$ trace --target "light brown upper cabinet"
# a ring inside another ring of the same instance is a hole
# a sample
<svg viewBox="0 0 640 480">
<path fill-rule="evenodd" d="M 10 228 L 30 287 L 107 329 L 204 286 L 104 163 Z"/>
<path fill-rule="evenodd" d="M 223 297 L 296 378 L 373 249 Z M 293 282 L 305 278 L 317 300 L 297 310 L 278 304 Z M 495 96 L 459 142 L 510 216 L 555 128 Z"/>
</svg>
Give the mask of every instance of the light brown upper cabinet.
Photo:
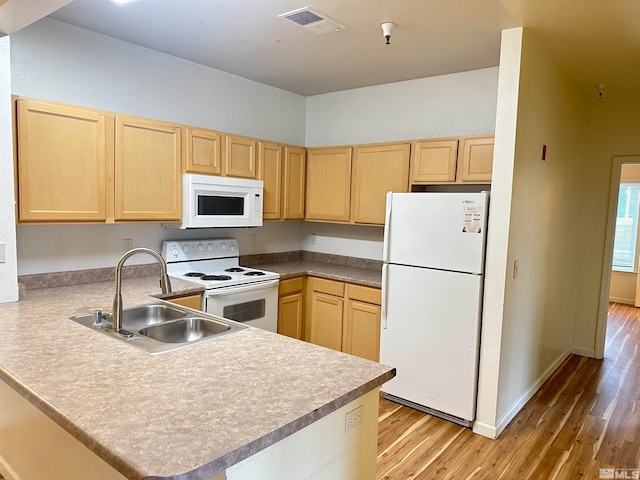
<svg viewBox="0 0 640 480">
<path fill-rule="evenodd" d="M 412 143 L 411 164 L 410 170 L 411 178 L 411 183 L 427 183 L 454 182 L 456 179 L 456 166 L 458 143 L 458 139 L 444 139 L 440 140 L 425 140 L 417 141 Z"/>
<path fill-rule="evenodd" d="M 350 215 L 351 167 L 352 147 L 347 147 L 341 148 L 315 148 L 307 150 L 306 212 L 305 219 L 310 220 L 348 222 Z"/>
<path fill-rule="evenodd" d="M 460 150 L 460 158 L 459 162 L 460 166 L 460 180 L 464 182 L 485 183 L 490 183 L 492 178 L 492 170 L 494 147 L 494 136 L 487 136 L 485 137 L 467 137 L 462 140 Z"/>
<path fill-rule="evenodd" d="M 184 127 L 185 149 L 185 171 L 191 173 L 214 175 L 220 175 L 222 170 L 221 167 L 221 134 L 215 131 L 191 127 Z"/>
<path fill-rule="evenodd" d="M 136 117 L 117 115 L 115 133 L 115 221 L 132 220 L 144 221 L 181 220 L 181 129 L 179 125 Z"/>
<path fill-rule="evenodd" d="M 17 166 L 18 218 L 20 222 L 41 221 L 64 222 L 105 221 L 107 217 L 106 180 L 108 166 L 112 165 L 112 149 L 113 117 L 103 113 L 81 108 L 21 99 L 17 103 Z"/>
<path fill-rule="evenodd" d="M 304 148 L 291 146 L 284 146 L 283 192 L 283 207 L 282 218 L 286 220 L 300 220 L 304 219 L 305 209 L 305 161 L 306 151 Z"/>
<path fill-rule="evenodd" d="M 224 155 L 224 165 L 223 174 L 227 176 L 256 179 L 257 175 L 256 150 L 256 140 L 252 138 L 235 135 L 225 134 Z"/>
<path fill-rule="evenodd" d="M 259 167 L 259 173 L 258 178 L 264 181 L 263 194 L 263 218 L 266 220 L 281 219 L 282 206 L 282 153 L 283 149 L 280 144 L 259 141 L 258 145 Z"/>
<path fill-rule="evenodd" d="M 481 136 L 468 136 L 452 139 L 419 140 L 412 143 L 412 147 L 410 171 L 410 184 L 439 184 L 462 183 L 487 184 L 491 183 L 493 155 L 494 136 L 489 135 Z"/>
<path fill-rule="evenodd" d="M 291 220 L 304 219 L 305 153 L 305 148 L 290 146 L 283 146 L 279 144 L 259 141 L 258 146 L 258 178 L 264 181 L 263 219 L 267 220 Z"/>
<path fill-rule="evenodd" d="M 369 146 L 359 146 L 355 148 L 353 162 L 351 204 L 351 219 L 354 223 L 373 224 L 383 225 L 385 221 L 386 197 L 387 192 L 408 192 L 410 149 L 410 143 Z"/>
</svg>

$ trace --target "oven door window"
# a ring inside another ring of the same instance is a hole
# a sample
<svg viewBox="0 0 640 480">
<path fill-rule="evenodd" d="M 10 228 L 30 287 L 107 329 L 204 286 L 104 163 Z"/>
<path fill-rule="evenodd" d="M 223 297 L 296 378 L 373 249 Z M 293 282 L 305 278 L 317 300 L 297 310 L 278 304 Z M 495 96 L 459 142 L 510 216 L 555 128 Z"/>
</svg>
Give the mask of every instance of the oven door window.
<svg viewBox="0 0 640 480">
<path fill-rule="evenodd" d="M 244 196 L 233 196 L 209 195 L 199 194 L 197 197 L 197 216 L 241 216 L 244 214 L 245 202 Z"/>
<path fill-rule="evenodd" d="M 223 317 L 240 322 L 245 322 L 260 319 L 265 316 L 265 299 L 260 299 L 247 302 L 224 306 L 223 309 Z"/>
</svg>

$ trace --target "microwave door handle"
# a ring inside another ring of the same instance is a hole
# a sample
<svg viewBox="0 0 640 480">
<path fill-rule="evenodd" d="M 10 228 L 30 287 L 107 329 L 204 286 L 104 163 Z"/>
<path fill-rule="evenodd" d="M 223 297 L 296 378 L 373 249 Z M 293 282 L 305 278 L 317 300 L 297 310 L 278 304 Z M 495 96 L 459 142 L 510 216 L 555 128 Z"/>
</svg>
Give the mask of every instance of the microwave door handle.
<svg viewBox="0 0 640 480">
<path fill-rule="evenodd" d="M 248 291 L 255 291 L 259 290 L 272 288 L 278 285 L 279 281 L 278 279 L 264 282 L 247 284 L 235 287 L 227 287 L 219 288 L 215 289 L 205 290 L 205 296 L 211 297 L 214 296 L 224 296 L 243 292 Z"/>
</svg>

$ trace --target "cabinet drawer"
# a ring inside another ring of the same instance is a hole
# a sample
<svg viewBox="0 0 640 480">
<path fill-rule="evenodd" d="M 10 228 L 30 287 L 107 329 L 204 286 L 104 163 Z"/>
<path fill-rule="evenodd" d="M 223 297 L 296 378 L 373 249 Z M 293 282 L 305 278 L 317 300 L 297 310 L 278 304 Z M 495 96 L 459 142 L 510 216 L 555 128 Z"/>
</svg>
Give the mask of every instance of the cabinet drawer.
<svg viewBox="0 0 640 480">
<path fill-rule="evenodd" d="M 377 288 L 367 287 L 358 285 L 348 284 L 347 287 L 347 297 L 352 300 L 356 300 L 377 305 L 381 305 L 381 290 Z"/>
<path fill-rule="evenodd" d="M 287 295 L 292 293 L 299 292 L 303 290 L 303 277 L 298 277 L 290 279 L 281 280 L 279 286 L 279 296 Z"/>
<path fill-rule="evenodd" d="M 327 294 L 342 297 L 344 296 L 344 283 L 336 281 L 329 280 L 318 278 L 312 278 L 312 290 L 316 292 L 326 293 Z"/>
</svg>

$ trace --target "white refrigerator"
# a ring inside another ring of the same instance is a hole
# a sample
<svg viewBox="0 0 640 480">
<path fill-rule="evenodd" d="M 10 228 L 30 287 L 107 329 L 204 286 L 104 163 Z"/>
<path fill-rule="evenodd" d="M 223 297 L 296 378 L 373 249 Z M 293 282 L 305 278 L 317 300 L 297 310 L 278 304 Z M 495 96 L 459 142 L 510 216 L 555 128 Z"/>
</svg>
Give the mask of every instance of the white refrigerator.
<svg viewBox="0 0 640 480">
<path fill-rule="evenodd" d="M 382 386 L 383 397 L 467 426 L 471 425 L 475 417 L 486 235 L 489 193 L 421 193 L 388 193 L 384 236 L 380 362 L 396 368 L 397 376 Z"/>
</svg>

